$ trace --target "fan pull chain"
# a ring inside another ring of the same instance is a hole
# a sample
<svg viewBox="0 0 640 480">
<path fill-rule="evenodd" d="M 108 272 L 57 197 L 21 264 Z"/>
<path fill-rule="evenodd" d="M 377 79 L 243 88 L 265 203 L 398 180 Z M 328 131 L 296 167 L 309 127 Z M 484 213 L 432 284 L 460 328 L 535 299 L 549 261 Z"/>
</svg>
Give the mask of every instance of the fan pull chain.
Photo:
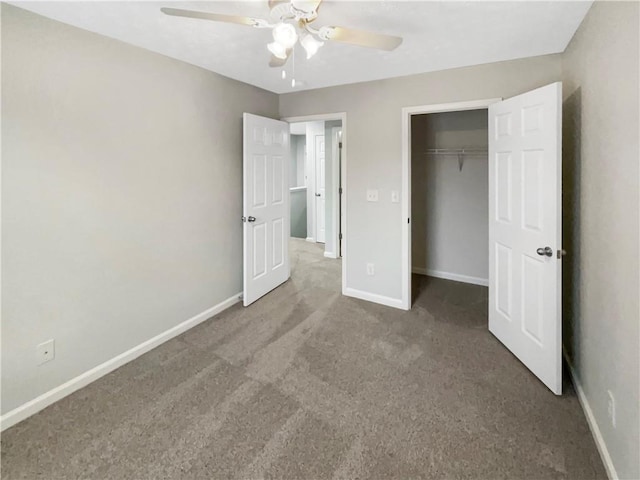
<svg viewBox="0 0 640 480">
<path fill-rule="evenodd" d="M 295 87 L 295 58 L 296 56 L 295 51 L 295 47 L 294 45 L 292 52 L 292 75 L 291 86 L 294 87 Z"/>
</svg>

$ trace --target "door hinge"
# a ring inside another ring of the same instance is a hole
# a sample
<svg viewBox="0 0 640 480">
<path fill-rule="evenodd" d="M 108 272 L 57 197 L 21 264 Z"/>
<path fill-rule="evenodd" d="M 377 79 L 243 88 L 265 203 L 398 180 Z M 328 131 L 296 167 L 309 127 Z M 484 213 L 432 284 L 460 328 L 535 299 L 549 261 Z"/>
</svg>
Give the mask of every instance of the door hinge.
<svg viewBox="0 0 640 480">
<path fill-rule="evenodd" d="M 342 240 L 343 236 L 342 233 L 339 233 L 339 240 Z"/>
<path fill-rule="evenodd" d="M 408 218 L 408 223 L 407 221 L 408 225 L 410 222 L 410 218 Z"/>
<path fill-rule="evenodd" d="M 343 190 L 341 186 L 339 189 L 339 194 L 342 194 L 343 192 Z"/>
</svg>

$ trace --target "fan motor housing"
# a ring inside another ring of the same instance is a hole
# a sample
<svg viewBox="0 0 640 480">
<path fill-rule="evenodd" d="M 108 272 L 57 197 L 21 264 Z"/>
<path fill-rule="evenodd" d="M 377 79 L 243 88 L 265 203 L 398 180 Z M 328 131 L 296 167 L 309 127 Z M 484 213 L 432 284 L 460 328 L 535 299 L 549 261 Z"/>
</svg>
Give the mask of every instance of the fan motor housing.
<svg viewBox="0 0 640 480">
<path fill-rule="evenodd" d="M 317 18 L 317 12 L 316 10 L 318 2 L 314 1 L 297 0 L 272 0 L 269 2 L 270 10 L 270 17 L 275 21 L 282 21 L 287 19 L 304 20 L 307 22 L 311 22 Z"/>
</svg>

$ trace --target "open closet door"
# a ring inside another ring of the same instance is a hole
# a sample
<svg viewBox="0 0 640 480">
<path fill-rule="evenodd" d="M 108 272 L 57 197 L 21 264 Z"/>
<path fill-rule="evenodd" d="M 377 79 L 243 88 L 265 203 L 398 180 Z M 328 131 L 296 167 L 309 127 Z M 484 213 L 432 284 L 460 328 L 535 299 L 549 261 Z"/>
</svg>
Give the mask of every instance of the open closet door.
<svg viewBox="0 0 640 480">
<path fill-rule="evenodd" d="M 489 107 L 489 293 L 489 330 L 539 378 L 551 390 L 558 395 L 562 393 L 561 318 L 561 130 L 562 84 L 558 82 L 494 104 Z"/>
<path fill-rule="evenodd" d="M 290 222 L 288 165 L 289 159 L 289 123 L 245 113 L 243 118 L 243 304 L 247 306 L 287 280 L 290 275 L 288 246 Z"/>
</svg>

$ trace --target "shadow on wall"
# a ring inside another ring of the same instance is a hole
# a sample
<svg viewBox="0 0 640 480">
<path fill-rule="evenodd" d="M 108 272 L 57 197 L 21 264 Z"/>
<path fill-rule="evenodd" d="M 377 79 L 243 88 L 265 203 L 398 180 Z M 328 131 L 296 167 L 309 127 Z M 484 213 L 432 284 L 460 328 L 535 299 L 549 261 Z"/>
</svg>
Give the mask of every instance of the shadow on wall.
<svg viewBox="0 0 640 480">
<path fill-rule="evenodd" d="M 573 343 L 581 337 L 579 334 L 581 314 L 580 309 L 580 294 L 581 276 L 579 259 L 581 254 L 580 247 L 581 230 L 580 217 L 581 169 L 581 108 L 581 88 L 577 88 L 563 103 L 562 180 L 562 210 L 563 214 L 562 245 L 567 253 L 563 260 L 562 280 L 563 298 L 563 344 L 572 365 L 580 365 L 580 359 L 576 357 L 582 349 Z"/>
<path fill-rule="evenodd" d="M 291 237 L 299 238 L 303 239 L 307 237 L 307 189 L 296 191 L 291 191 L 290 194 L 291 207 L 290 224 L 290 233 Z"/>
</svg>

